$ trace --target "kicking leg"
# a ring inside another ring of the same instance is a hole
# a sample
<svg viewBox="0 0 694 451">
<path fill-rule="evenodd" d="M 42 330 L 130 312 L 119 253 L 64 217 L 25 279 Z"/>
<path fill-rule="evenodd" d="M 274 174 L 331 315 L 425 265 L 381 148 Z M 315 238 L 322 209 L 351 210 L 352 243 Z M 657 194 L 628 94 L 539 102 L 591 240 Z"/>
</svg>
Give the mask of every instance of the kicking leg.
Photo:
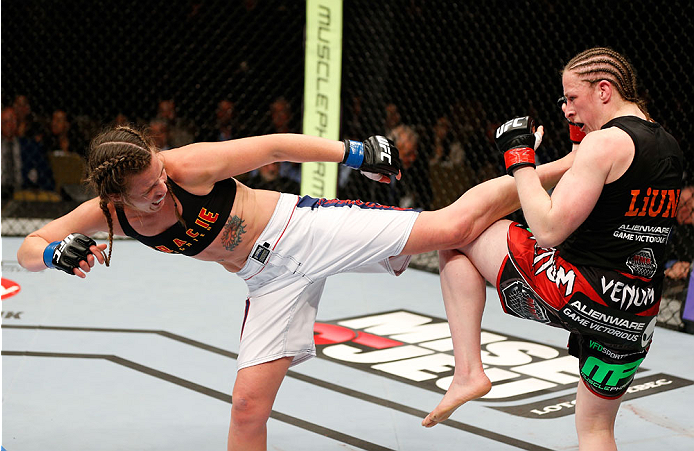
<svg viewBox="0 0 694 451">
<path fill-rule="evenodd" d="M 486 292 L 485 281 L 467 257 L 458 251 L 439 251 L 441 286 L 448 320 L 454 345 L 455 367 L 453 380 L 444 397 L 438 405 L 421 423 L 426 427 L 431 427 L 445 420 L 460 406 L 466 402 L 484 396 L 491 388 L 491 383 L 483 370 L 480 353 L 481 322 L 485 303 Z M 464 282 L 465 288 L 460 289 Z"/>
<path fill-rule="evenodd" d="M 485 182 L 475 186 L 466 192 L 452 204 L 440 210 L 422 212 L 417 219 L 402 254 L 410 255 L 444 249 L 458 249 L 470 243 L 493 223 L 521 207 L 513 177 L 506 175 Z M 574 154 L 572 153 L 558 160 L 538 166 L 537 172 L 543 186 L 548 189 L 554 186 L 572 163 Z"/>
<path fill-rule="evenodd" d="M 579 443 L 579 450 L 584 451 L 592 450 L 611 451 L 617 451 L 614 435 L 615 420 L 622 399 L 607 399 L 601 398 L 594 394 L 584 385 L 583 381 L 579 381 L 577 391 L 575 420 Z"/>
<path fill-rule="evenodd" d="M 228 438 L 228 451 L 265 451 L 267 446 L 267 424 L 277 392 L 293 358 L 286 357 L 277 360 L 241 369 L 237 375 L 232 395 L 232 406 L 231 419 Z"/>
</svg>

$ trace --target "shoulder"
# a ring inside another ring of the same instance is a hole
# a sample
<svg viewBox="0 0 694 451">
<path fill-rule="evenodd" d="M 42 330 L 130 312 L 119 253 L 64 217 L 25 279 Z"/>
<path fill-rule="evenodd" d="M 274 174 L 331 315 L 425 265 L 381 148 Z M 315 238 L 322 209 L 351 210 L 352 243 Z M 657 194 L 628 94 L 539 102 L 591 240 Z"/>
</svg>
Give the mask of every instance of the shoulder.
<svg viewBox="0 0 694 451">
<path fill-rule="evenodd" d="M 631 164 L 633 160 L 635 152 L 635 145 L 630 135 L 623 130 L 617 127 L 610 127 L 605 129 L 591 132 L 582 141 L 577 152 L 575 164 L 584 165 L 588 168 L 593 169 L 601 169 L 605 171 L 606 181 L 608 183 L 620 177 L 628 168 Z"/>
<path fill-rule="evenodd" d="M 168 176 L 178 184 L 183 186 L 190 187 L 209 186 L 216 182 L 211 171 L 206 163 L 206 159 L 205 155 L 210 149 L 212 143 L 196 143 L 185 146 L 165 151 L 160 152 L 160 156 L 164 162 L 164 166 Z"/>
</svg>

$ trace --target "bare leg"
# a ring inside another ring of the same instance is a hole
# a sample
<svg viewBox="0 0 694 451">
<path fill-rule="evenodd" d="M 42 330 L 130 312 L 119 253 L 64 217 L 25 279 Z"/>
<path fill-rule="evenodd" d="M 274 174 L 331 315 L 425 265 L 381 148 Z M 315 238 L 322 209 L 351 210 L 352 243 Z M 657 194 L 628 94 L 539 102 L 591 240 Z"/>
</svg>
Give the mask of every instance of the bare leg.
<svg viewBox="0 0 694 451">
<path fill-rule="evenodd" d="M 466 402 L 484 396 L 491 388 L 491 383 L 483 371 L 480 352 L 481 321 L 485 304 L 486 292 L 485 278 L 493 283 L 507 253 L 506 236 L 511 221 L 502 220 L 495 223 L 486 230 L 474 241 L 460 251 L 440 251 L 440 277 L 443 297 L 454 347 L 455 365 L 453 380 L 442 401 L 422 422 L 422 426 L 431 427 L 446 419 L 460 406 Z"/>
<path fill-rule="evenodd" d="M 281 359 L 241 369 L 237 375 L 232 395 L 232 409 L 228 440 L 228 451 L 266 451 L 267 445 L 267 424 L 277 392 L 293 358 L 287 357 Z"/>
<path fill-rule="evenodd" d="M 439 251 L 441 285 L 448 320 L 454 345 L 455 365 L 454 378 L 442 401 L 421 423 L 426 427 L 431 427 L 445 420 L 461 405 L 468 401 L 483 396 L 490 391 L 492 384 L 483 371 L 480 353 L 481 322 L 485 303 L 485 281 L 467 257 L 458 251 Z M 463 291 L 460 286 L 461 280 L 466 283 Z"/>
<path fill-rule="evenodd" d="M 582 381 L 579 381 L 577 391 L 575 420 L 579 443 L 579 450 L 584 451 L 594 450 L 609 451 L 617 451 L 614 435 L 614 429 L 616 416 L 621 402 L 621 398 L 612 400 L 604 399 L 599 397 L 594 394 L 586 387 Z"/>
</svg>

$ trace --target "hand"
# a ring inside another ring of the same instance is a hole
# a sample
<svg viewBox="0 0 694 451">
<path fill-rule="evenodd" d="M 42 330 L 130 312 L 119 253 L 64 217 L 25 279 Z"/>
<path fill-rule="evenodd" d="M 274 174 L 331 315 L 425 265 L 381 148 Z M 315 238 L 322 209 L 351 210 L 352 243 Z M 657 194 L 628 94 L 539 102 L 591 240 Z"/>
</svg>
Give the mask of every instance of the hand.
<svg viewBox="0 0 694 451">
<path fill-rule="evenodd" d="M 530 166 L 535 167 L 535 151 L 541 142 L 544 130 L 542 126 L 535 130 L 533 119 L 528 116 L 514 118 L 497 128 L 495 135 L 495 140 L 498 150 L 503 153 L 506 167 L 508 174 L 513 175 L 513 171 L 518 168 L 524 166 Z"/>
<path fill-rule="evenodd" d="M 684 261 L 676 261 L 669 269 L 665 269 L 664 273 L 668 278 L 676 280 L 681 279 L 686 279 L 690 272 L 691 265 L 690 262 Z"/>
<path fill-rule="evenodd" d="M 86 273 L 90 271 L 97 261 L 102 265 L 105 261 L 104 252 L 106 244 L 97 245 L 94 240 L 84 235 L 78 233 L 74 233 L 67 236 L 64 240 L 51 243 L 45 249 L 43 255 L 43 260 L 47 267 L 61 270 L 69 274 L 72 274 L 82 278 L 86 278 Z"/>
<path fill-rule="evenodd" d="M 373 180 L 389 184 L 391 176 L 395 175 L 398 180 L 401 176 L 400 169 L 401 165 L 398 151 L 394 144 L 389 140 L 382 136 L 373 136 L 362 142 L 345 140 L 345 155 L 342 163 L 349 167 L 356 169 L 360 169 L 363 175 Z"/>
</svg>

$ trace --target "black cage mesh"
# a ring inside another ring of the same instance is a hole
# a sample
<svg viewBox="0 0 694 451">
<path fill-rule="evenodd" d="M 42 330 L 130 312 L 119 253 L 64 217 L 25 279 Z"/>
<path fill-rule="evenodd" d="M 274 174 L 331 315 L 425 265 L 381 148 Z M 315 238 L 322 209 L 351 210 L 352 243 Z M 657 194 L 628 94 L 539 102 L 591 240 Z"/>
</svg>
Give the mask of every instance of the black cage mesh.
<svg viewBox="0 0 694 451">
<path fill-rule="evenodd" d="M 342 137 L 361 139 L 375 133 L 391 136 L 401 150 L 405 167 L 403 180 L 391 187 L 373 184 L 353 171 L 341 171 L 338 196 L 429 209 L 447 205 L 472 186 L 504 171 L 489 136 L 497 125 L 508 117 L 529 114 L 545 126 L 546 133 L 538 160 L 553 159 L 569 150 L 567 127 L 555 102 L 562 93 L 560 72 L 565 62 L 579 51 L 596 45 L 609 46 L 628 57 L 636 69 L 652 116 L 679 140 L 687 161 L 685 185 L 694 185 L 692 149 L 685 137 L 692 137 L 692 5 L 685 1 L 509 1 L 344 0 L 342 103 Z M 303 1 L 237 0 L 67 1 L 27 0 L 2 2 L 2 69 L 3 138 L 11 127 L 8 106 L 18 121 L 16 132 L 22 142 L 21 178 L 12 178 L 13 158 L 7 158 L 3 140 L 2 235 L 25 235 L 45 221 L 62 214 L 90 195 L 80 184 L 83 156 L 89 139 L 105 125 L 125 121 L 153 127 L 163 146 L 173 147 L 194 141 L 226 139 L 280 131 L 301 132 L 305 9 Z M 684 281 L 668 280 L 660 323 L 681 329 L 680 304 L 686 293 Z M 670 258 L 686 262 L 694 260 L 694 231 L 690 214 L 676 226 Z M 269 185 L 288 191 L 299 190 L 290 166 L 284 185 Z M 436 271 L 435 255 L 419 257 L 418 265 Z M 253 186 L 265 186 L 260 178 L 248 175 L 242 179 Z"/>
</svg>

